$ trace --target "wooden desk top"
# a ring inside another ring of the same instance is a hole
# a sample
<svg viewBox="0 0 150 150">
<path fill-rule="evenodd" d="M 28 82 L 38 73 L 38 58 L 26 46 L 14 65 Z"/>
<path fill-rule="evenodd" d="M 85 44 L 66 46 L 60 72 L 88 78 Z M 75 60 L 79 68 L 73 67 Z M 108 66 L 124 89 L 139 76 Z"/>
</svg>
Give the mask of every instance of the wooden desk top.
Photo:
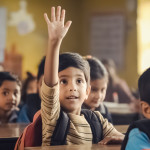
<svg viewBox="0 0 150 150">
<path fill-rule="evenodd" d="M 18 138 L 22 133 L 24 129 L 28 124 L 17 124 L 19 123 L 15 124 L 14 123 L 10 124 L 0 124 L 0 138 L 9 138 L 16 137 Z M 126 132 L 128 128 L 128 125 L 116 125 L 114 126 L 119 132 L 123 133 L 127 133 Z"/>
<path fill-rule="evenodd" d="M 108 102 L 104 102 L 104 103 L 108 109 L 110 113 L 114 114 L 112 113 L 117 114 L 132 114 L 133 113 L 130 108 L 129 105 L 130 104 L 124 103 L 120 103 Z"/>
<path fill-rule="evenodd" d="M 0 139 L 5 138 L 18 138 L 22 133 L 24 129 L 28 124 L 23 124 L 13 123 L 11 124 L 0 124 Z"/>
<path fill-rule="evenodd" d="M 26 147 L 25 150 L 120 150 L 121 146 L 122 145 L 104 145 L 95 144 L 91 145 L 70 145 L 56 146 L 40 147 Z"/>
<path fill-rule="evenodd" d="M 125 134 L 129 126 L 130 125 L 114 125 L 115 128 L 120 132 L 124 134 Z"/>
</svg>

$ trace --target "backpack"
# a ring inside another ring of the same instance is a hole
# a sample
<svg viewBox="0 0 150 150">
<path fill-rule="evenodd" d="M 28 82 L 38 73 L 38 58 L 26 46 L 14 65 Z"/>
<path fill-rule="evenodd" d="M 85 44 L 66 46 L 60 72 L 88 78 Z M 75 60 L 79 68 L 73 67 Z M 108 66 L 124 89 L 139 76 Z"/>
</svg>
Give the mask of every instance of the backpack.
<svg viewBox="0 0 150 150">
<path fill-rule="evenodd" d="M 27 126 L 24 130 L 22 134 L 17 141 L 15 146 L 15 150 L 23 150 L 25 146 L 26 147 L 30 147 L 41 146 L 42 144 L 42 121 L 40 109 L 35 115 L 32 123 Z M 56 125 L 55 129 L 51 138 L 51 142 L 50 145 L 65 145 L 66 143 L 66 138 L 69 130 L 70 124 L 70 119 L 67 114 L 63 111 L 61 109 L 60 114 L 60 115 Z M 82 110 L 81 111 L 81 115 L 82 113 L 89 124 L 90 125 L 93 136 L 93 140 L 92 142 L 96 144 L 97 143 L 103 139 L 103 130 L 101 122 L 99 118 L 96 113 L 90 110 L 84 109 Z"/>
</svg>

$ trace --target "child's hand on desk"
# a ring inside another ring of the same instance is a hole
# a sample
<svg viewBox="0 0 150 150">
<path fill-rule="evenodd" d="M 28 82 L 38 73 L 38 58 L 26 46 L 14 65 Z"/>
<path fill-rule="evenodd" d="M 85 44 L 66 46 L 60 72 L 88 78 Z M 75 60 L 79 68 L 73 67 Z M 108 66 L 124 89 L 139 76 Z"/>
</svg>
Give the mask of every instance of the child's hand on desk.
<svg viewBox="0 0 150 150">
<path fill-rule="evenodd" d="M 101 140 L 98 144 L 104 145 L 111 144 L 121 144 L 124 138 L 125 137 L 119 136 L 109 136 L 105 137 L 102 141 Z"/>
<path fill-rule="evenodd" d="M 68 21 L 64 26 L 65 16 L 65 11 L 63 8 L 62 11 L 60 5 L 59 7 L 58 5 L 57 10 L 55 14 L 55 7 L 52 7 L 51 10 L 51 19 L 48 18 L 47 13 L 44 13 L 44 17 L 47 24 L 48 28 L 49 39 L 52 40 L 62 40 L 66 34 L 71 24 L 71 21 Z"/>
</svg>

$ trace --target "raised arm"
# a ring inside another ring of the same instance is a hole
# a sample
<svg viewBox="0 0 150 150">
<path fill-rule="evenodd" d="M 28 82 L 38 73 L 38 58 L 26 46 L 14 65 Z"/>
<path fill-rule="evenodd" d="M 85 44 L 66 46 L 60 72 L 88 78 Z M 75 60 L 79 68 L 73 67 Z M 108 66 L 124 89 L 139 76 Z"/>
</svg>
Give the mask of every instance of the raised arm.
<svg viewBox="0 0 150 150">
<path fill-rule="evenodd" d="M 46 57 L 44 73 L 44 81 L 46 84 L 46 85 L 51 87 L 58 83 L 58 72 L 59 56 L 59 52 L 61 43 L 67 32 L 71 24 L 71 21 L 69 21 L 65 24 L 64 25 L 65 17 L 65 11 L 63 8 L 62 11 L 60 6 L 58 6 L 55 14 L 55 7 L 52 7 L 51 10 L 51 18 L 50 20 L 45 12 L 44 17 L 48 27 L 48 47 Z"/>
</svg>

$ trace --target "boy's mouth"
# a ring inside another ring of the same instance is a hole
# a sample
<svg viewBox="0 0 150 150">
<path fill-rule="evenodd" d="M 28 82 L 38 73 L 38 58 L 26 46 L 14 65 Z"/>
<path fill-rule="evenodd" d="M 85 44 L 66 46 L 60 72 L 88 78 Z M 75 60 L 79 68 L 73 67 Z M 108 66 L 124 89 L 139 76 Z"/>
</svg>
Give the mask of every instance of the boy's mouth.
<svg viewBox="0 0 150 150">
<path fill-rule="evenodd" d="M 13 107 L 13 103 L 7 103 L 7 105 L 6 103 L 7 107 L 12 108 Z"/>
<path fill-rule="evenodd" d="M 69 96 L 66 98 L 71 100 L 74 99 L 78 99 L 78 97 L 76 96 L 70 95 L 72 96 Z"/>
<path fill-rule="evenodd" d="M 99 99 L 97 100 L 93 100 L 92 102 L 96 104 L 99 103 L 103 102 Z"/>
</svg>

